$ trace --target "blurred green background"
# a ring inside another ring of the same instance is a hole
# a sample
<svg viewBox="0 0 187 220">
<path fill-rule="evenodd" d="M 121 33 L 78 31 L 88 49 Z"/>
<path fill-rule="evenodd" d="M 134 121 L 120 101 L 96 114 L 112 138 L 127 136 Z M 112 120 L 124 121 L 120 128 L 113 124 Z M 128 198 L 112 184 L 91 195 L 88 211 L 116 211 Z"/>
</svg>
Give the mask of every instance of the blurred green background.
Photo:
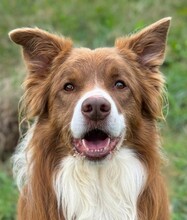
<svg viewBox="0 0 187 220">
<path fill-rule="evenodd" d="M 162 68 L 162 72 L 166 75 L 169 103 L 167 122 L 160 124 L 163 141 L 164 151 L 168 159 L 168 164 L 165 170 L 168 180 L 168 186 L 171 200 L 172 220 L 187 220 L 187 143 L 186 139 L 187 131 L 187 0 L 149 0 L 135 1 L 121 0 L 117 1 L 107 0 L 71 0 L 67 1 L 21 0 L 13 1 L 1 0 L 0 3 L 0 220 L 8 220 L 15 219 L 17 195 L 18 195 L 16 187 L 12 177 L 10 161 L 10 156 L 16 143 L 18 138 L 17 111 L 18 101 L 22 93 L 21 84 L 25 74 L 25 68 L 21 59 L 19 47 L 10 42 L 8 38 L 7 33 L 14 28 L 27 26 L 32 27 L 36 26 L 47 30 L 63 34 L 72 38 L 77 46 L 85 46 L 93 48 L 101 46 L 112 46 L 115 38 L 124 35 L 131 33 L 164 17 L 172 16 L 172 23 L 169 35 L 166 60 Z"/>
</svg>

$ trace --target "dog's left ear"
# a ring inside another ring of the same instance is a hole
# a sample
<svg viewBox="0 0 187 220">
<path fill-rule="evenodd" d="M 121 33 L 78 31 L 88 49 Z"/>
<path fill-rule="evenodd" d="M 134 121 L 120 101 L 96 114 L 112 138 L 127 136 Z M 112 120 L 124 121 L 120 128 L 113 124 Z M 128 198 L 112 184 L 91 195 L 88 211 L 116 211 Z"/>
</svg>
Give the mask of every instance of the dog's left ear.
<svg viewBox="0 0 187 220">
<path fill-rule="evenodd" d="M 29 73 L 35 73 L 39 75 L 44 74 L 42 73 L 47 74 L 47 72 L 53 60 L 59 53 L 64 54 L 68 52 L 71 48 L 72 47 L 72 43 L 70 39 L 63 38 L 38 28 L 19 28 L 9 32 L 9 36 L 11 40 L 17 44 L 22 46 L 23 50 L 23 56 L 29 71 Z"/>
<path fill-rule="evenodd" d="M 28 69 L 28 73 L 27 77 L 24 82 L 25 94 L 24 99 L 24 103 L 26 111 L 27 117 L 30 118 L 40 115 L 46 111 L 47 102 L 49 90 L 50 78 L 52 71 L 51 71 L 53 64 L 54 60 L 59 57 L 61 63 L 67 57 L 72 48 L 72 43 L 70 39 L 58 36 L 37 28 L 19 28 L 10 32 L 9 35 L 10 39 L 17 44 L 22 46 L 23 56 L 25 62 Z"/>
<path fill-rule="evenodd" d="M 120 51 L 120 52 L 126 54 L 125 49 L 129 49 L 133 51 L 134 53 L 138 55 L 138 60 L 142 65 L 147 66 L 147 67 L 152 69 L 153 68 L 158 67 L 163 64 L 164 59 L 166 43 L 167 35 L 170 24 L 171 17 L 167 17 L 162 19 L 155 23 L 145 28 L 141 31 L 137 33 L 130 36 L 131 37 L 120 38 L 116 40 L 115 45 Z"/>
</svg>

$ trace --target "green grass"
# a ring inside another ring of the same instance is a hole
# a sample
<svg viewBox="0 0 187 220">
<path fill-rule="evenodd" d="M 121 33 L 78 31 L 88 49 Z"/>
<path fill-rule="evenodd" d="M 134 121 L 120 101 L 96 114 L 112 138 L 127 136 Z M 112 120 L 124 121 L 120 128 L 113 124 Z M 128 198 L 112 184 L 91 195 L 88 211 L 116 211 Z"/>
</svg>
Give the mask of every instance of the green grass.
<svg viewBox="0 0 187 220">
<path fill-rule="evenodd" d="M 169 101 L 169 113 L 167 117 L 168 126 L 165 125 L 163 130 L 164 144 L 170 163 L 167 169 L 171 194 L 171 200 L 173 212 L 172 220 L 183 220 L 187 219 L 187 147 L 186 139 L 187 133 L 187 30 L 187 0 L 149 0 L 133 1 L 124 0 L 112 1 L 96 0 L 92 1 L 88 0 L 84 0 L 54 1 L 50 0 L 46 1 L 42 0 L 35 1 L 23 0 L 12 1 L 0 0 L 0 50 L 1 54 L 0 59 L 0 89 L 4 88 L 4 81 L 9 82 L 10 92 L 1 93 L 0 98 L 4 100 L 17 100 L 9 95 L 14 94 L 20 95 L 21 91 L 21 83 L 25 73 L 20 54 L 19 47 L 11 43 L 6 34 L 14 28 L 28 26 L 33 27 L 37 26 L 41 28 L 59 33 L 72 37 L 76 45 L 87 46 L 93 48 L 101 46 L 112 46 L 116 37 L 128 34 L 137 30 L 144 26 L 152 23 L 161 18 L 168 16 L 172 16 L 172 23 L 168 43 L 166 61 L 162 68 L 162 70 L 166 76 Z M 17 195 L 17 191 L 13 182 L 9 169 L 4 165 L 0 164 L 0 220 L 5 220 L 14 219 Z M 13 108 L 18 107 L 14 103 Z"/>
<path fill-rule="evenodd" d="M 167 174 L 169 178 L 170 192 L 172 205 L 173 213 L 173 220 L 186 220 L 187 218 L 187 164 L 187 159 L 186 140 L 185 136 L 186 137 L 185 133 L 176 134 L 176 133 L 167 132 L 165 135 L 164 141 L 164 145 L 167 152 L 168 152 L 169 164 L 167 168 Z"/>
<path fill-rule="evenodd" d="M 18 195 L 16 185 L 15 185 L 11 175 L 10 172 L 10 168 L 7 168 L 7 164 L 2 165 L 1 163 L 0 176 L 0 220 L 11 220 L 15 219 L 16 211 L 16 207 Z"/>
</svg>

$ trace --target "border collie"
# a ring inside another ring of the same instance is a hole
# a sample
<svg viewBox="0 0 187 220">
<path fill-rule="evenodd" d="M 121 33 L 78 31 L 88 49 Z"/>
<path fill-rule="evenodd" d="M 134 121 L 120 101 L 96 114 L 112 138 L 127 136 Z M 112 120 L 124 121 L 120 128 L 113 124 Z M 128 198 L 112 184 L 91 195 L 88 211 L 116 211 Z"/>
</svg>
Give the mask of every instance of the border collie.
<svg viewBox="0 0 187 220">
<path fill-rule="evenodd" d="M 71 39 L 49 33 L 37 28 L 22 28 L 11 31 L 9 35 L 12 41 L 22 46 L 23 50 L 23 57 L 28 70 L 28 74 L 24 82 L 25 93 L 22 102 L 26 119 L 34 121 L 27 134 L 20 143 L 13 158 L 13 170 L 20 192 L 18 207 L 18 220 L 159 220 L 169 220 L 168 199 L 165 186 L 161 172 L 162 159 L 158 131 L 156 123 L 158 119 L 162 118 L 162 108 L 164 85 L 164 78 L 159 69 L 164 60 L 168 29 L 172 18 L 168 17 L 160 20 L 136 33 L 129 36 L 116 39 L 114 48 L 105 47 L 92 50 L 87 48 L 74 48 Z"/>
</svg>

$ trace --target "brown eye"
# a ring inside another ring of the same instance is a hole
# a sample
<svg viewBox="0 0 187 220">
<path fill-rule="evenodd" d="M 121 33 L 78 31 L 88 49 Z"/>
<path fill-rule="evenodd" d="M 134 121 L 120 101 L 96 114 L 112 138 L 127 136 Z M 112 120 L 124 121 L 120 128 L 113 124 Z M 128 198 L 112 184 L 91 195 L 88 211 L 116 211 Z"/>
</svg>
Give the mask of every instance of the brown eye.
<svg viewBox="0 0 187 220">
<path fill-rule="evenodd" d="M 116 89 L 123 89 L 127 86 L 126 85 L 123 81 L 119 80 L 120 81 L 116 81 L 115 86 Z"/>
<path fill-rule="evenodd" d="M 68 92 L 70 92 L 74 90 L 75 89 L 74 85 L 70 83 L 66 83 L 64 86 L 64 90 Z"/>
</svg>

